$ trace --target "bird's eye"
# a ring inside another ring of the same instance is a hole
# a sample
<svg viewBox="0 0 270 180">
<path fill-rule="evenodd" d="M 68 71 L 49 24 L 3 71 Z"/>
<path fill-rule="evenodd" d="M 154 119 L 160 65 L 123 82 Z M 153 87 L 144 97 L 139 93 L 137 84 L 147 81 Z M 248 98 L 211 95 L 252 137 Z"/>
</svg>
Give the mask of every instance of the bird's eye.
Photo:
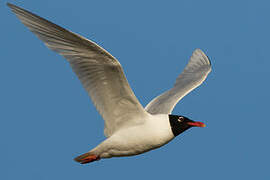
<svg viewBox="0 0 270 180">
<path fill-rule="evenodd" d="M 178 120 L 178 122 L 183 122 L 184 118 L 185 117 L 179 117 Z"/>
</svg>

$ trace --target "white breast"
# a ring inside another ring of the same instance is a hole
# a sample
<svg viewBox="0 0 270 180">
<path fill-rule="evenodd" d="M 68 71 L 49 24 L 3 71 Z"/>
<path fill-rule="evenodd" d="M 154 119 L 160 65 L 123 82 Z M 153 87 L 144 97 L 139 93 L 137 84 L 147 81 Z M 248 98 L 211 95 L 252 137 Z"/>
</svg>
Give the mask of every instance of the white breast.
<svg viewBox="0 0 270 180">
<path fill-rule="evenodd" d="M 146 123 L 140 125 L 122 129 L 117 132 L 103 142 L 93 150 L 94 153 L 99 155 L 102 158 L 108 158 L 118 156 L 128 156 L 140 154 L 147 151 L 157 148 L 167 143 L 174 138 L 169 121 L 168 115 L 162 114 L 157 115 L 149 115 L 148 119 L 145 121 Z"/>
</svg>

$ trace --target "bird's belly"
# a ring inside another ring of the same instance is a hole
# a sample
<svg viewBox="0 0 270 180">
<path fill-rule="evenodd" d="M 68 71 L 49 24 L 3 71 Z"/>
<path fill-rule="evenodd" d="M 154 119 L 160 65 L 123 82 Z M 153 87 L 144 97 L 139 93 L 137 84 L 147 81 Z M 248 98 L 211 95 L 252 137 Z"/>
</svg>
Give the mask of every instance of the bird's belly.
<svg viewBox="0 0 270 180">
<path fill-rule="evenodd" d="M 104 147 L 105 145 L 107 146 L 106 151 L 104 151 L 100 155 L 101 158 L 107 158 L 121 156 L 130 156 L 140 154 L 151 150 L 159 147 L 167 143 L 174 138 L 173 137 L 173 136 L 166 131 L 162 131 L 162 129 L 157 131 L 155 130 L 149 130 L 149 129 L 142 131 L 140 128 L 140 131 L 135 128 L 129 128 L 115 134 L 108 139 L 107 138 L 107 142 L 104 142 Z"/>
</svg>

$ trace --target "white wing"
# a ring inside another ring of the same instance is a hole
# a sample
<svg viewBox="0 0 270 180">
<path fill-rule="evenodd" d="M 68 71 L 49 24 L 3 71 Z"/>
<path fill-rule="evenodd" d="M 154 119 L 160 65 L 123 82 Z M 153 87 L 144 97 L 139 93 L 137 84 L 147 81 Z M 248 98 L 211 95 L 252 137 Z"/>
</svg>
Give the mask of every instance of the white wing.
<svg viewBox="0 0 270 180">
<path fill-rule="evenodd" d="M 182 99 L 184 96 L 197 87 L 205 80 L 208 74 L 211 70 L 211 64 L 208 58 L 200 49 L 196 49 L 193 53 L 191 57 L 189 62 L 181 74 L 177 78 L 173 88 L 165 92 L 159 96 L 153 99 L 145 108 L 145 110 L 152 114 L 171 114 L 171 113 L 173 109 L 180 99 Z"/>
<path fill-rule="evenodd" d="M 97 109 L 105 121 L 105 127 L 104 132 L 106 136 L 110 136 L 116 131 L 124 126 L 128 126 L 140 123 L 143 123 L 133 119 L 136 116 L 145 116 L 147 113 L 139 102 L 135 96 L 126 79 L 122 68 L 119 62 L 111 55 L 103 49 L 93 42 L 87 39 L 69 31 L 38 16 L 14 5 L 8 3 L 8 5 L 21 21 L 25 25 L 35 34 L 51 49 L 57 52 L 65 57 L 78 77 L 91 98 Z"/>
</svg>

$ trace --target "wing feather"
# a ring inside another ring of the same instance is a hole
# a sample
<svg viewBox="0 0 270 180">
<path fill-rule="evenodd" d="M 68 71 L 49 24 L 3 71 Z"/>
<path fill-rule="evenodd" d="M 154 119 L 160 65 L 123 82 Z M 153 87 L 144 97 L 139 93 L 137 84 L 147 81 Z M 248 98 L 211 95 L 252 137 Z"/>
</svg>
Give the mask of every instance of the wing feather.
<svg viewBox="0 0 270 180">
<path fill-rule="evenodd" d="M 144 118 L 137 118 L 137 121 L 132 117 L 136 116 L 145 116 L 147 113 L 141 105 L 134 94 L 127 81 L 120 63 L 109 53 L 95 43 L 81 36 L 67 30 L 55 24 L 28 11 L 14 5 L 8 3 L 8 5 L 25 26 L 26 26 L 45 43 L 46 46 L 65 57 L 80 80 L 83 86 L 88 93 L 97 109 L 105 121 L 105 127 L 104 132 L 106 136 L 111 136 L 116 131 L 126 125 L 134 125 L 142 122 L 138 120 Z"/>
<path fill-rule="evenodd" d="M 210 61 L 206 55 L 199 49 L 196 49 L 193 53 L 191 57 L 189 62 L 183 71 L 178 77 L 175 82 L 174 87 L 155 98 L 145 107 L 145 110 L 152 114 L 171 114 L 172 111 L 175 106 L 184 96 L 197 87 L 205 80 L 207 76 L 211 71 L 211 65 Z"/>
</svg>

